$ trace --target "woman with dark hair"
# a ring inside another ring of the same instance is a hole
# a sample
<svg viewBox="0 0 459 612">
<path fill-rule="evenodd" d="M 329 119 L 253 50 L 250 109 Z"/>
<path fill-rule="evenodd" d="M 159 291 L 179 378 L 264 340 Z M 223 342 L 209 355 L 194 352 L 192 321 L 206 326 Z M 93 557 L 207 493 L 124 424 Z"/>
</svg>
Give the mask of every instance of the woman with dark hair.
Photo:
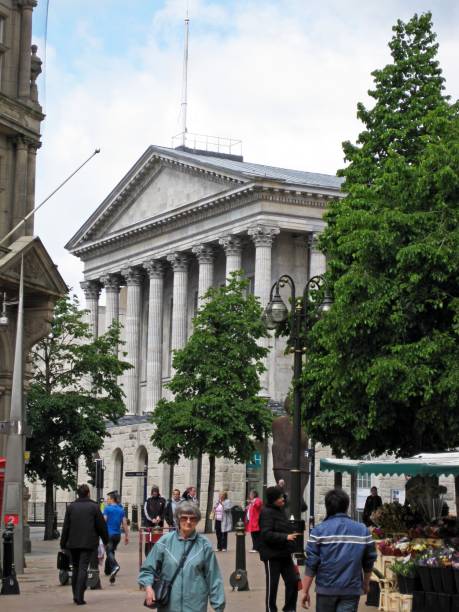
<svg viewBox="0 0 459 612">
<path fill-rule="evenodd" d="M 209 541 L 202 535 L 197 532 L 196 528 L 201 516 L 199 508 L 191 502 L 183 501 L 177 505 L 175 512 L 175 522 L 179 529 L 172 531 L 162 537 L 149 554 L 141 568 L 138 580 L 139 584 L 145 588 L 145 606 L 153 608 L 155 600 L 153 585 L 155 578 L 159 576 L 164 580 L 172 582 L 170 597 L 168 605 L 160 609 L 166 612 L 207 612 L 209 603 L 215 611 L 222 612 L 225 607 L 224 586 L 216 558 Z"/>
<path fill-rule="evenodd" d="M 252 542 L 252 548 L 251 553 L 254 553 L 258 551 L 258 546 L 260 534 L 259 518 L 263 504 L 262 500 L 260 499 L 256 490 L 251 490 L 249 494 L 249 498 L 245 513 L 245 517 L 246 531 L 251 534 Z"/>
<path fill-rule="evenodd" d="M 292 558 L 295 547 L 294 541 L 298 535 L 291 532 L 291 526 L 284 511 L 285 499 L 283 490 L 279 486 L 267 487 L 266 495 L 267 503 L 262 509 L 259 522 L 260 527 L 259 552 L 261 560 L 265 563 L 266 581 L 266 612 L 277 610 L 277 593 L 279 581 L 281 574 L 285 584 L 285 605 L 283 609 L 286 612 L 292 612 L 296 610 L 298 591 L 298 580 Z"/>
<path fill-rule="evenodd" d="M 144 508 L 145 521 L 147 527 L 162 527 L 164 523 L 164 516 L 166 501 L 160 494 L 159 487 L 155 485 L 151 487 L 151 496 L 145 501 Z"/>
</svg>

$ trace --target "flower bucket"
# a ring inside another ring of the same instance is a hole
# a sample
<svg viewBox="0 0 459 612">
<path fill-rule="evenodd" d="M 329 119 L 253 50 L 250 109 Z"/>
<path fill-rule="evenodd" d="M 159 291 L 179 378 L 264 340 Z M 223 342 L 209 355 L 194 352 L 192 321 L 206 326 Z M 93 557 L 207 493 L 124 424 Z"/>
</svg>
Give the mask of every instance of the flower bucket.
<svg viewBox="0 0 459 612">
<path fill-rule="evenodd" d="M 397 577 L 397 581 L 398 589 L 401 594 L 406 594 L 407 592 L 406 581 L 406 577 L 400 574 L 397 574 L 396 577 Z"/>
<path fill-rule="evenodd" d="M 430 570 L 431 577 L 432 581 L 433 589 L 435 592 L 439 593 L 443 592 L 442 578 L 441 577 L 442 568 L 438 567 L 431 567 Z"/>
<path fill-rule="evenodd" d="M 456 588 L 453 571 L 452 567 L 441 567 L 441 576 L 443 589 L 442 589 L 444 593 L 451 594 L 456 594 Z"/>
<path fill-rule="evenodd" d="M 459 610 L 459 595 L 451 595 L 451 612 L 456 612 L 454 611 Z"/>
<path fill-rule="evenodd" d="M 455 581 L 456 589 L 457 593 L 459 593 L 459 569 L 454 568 L 453 571 L 453 573 Z"/>
<path fill-rule="evenodd" d="M 425 595 L 424 591 L 415 591 L 413 594 L 413 599 L 412 612 L 426 612 L 425 603 Z"/>
<path fill-rule="evenodd" d="M 405 576 L 405 582 L 406 594 L 413 594 L 414 591 L 416 586 L 416 577 L 412 576 Z"/>
<path fill-rule="evenodd" d="M 430 568 L 426 566 L 417 566 L 417 571 L 420 578 L 423 591 L 428 592 L 432 592 L 433 588 L 430 570 Z M 459 579 L 459 571 L 458 573 L 458 581 Z"/>
<path fill-rule="evenodd" d="M 451 597 L 449 594 L 439 593 L 438 596 L 438 612 L 451 612 Z"/>
<path fill-rule="evenodd" d="M 426 592 L 425 595 L 425 608 L 426 612 L 433 612 L 437 610 L 438 610 L 439 603 L 438 598 L 438 594 L 433 592 Z"/>
</svg>

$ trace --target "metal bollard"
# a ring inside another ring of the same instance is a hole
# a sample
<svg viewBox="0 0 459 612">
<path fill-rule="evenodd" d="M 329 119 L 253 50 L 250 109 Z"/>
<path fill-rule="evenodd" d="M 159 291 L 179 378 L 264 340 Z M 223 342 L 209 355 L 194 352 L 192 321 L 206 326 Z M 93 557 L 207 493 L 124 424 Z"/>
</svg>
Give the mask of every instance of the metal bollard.
<svg viewBox="0 0 459 612">
<path fill-rule="evenodd" d="M 138 507 L 136 504 L 132 504 L 132 519 L 131 530 L 134 531 L 138 531 L 139 527 L 138 516 Z"/>
<path fill-rule="evenodd" d="M 245 532 L 245 525 L 240 517 L 235 527 L 236 537 L 236 569 L 230 576 L 230 584 L 234 590 L 241 591 L 245 591 L 249 590 L 248 577 L 246 569 Z"/>
<path fill-rule="evenodd" d="M 16 575 L 14 561 L 14 523 L 8 523 L 3 534 L 3 564 L 4 562 L 3 570 L 2 583 L 0 595 L 9 595 L 20 594 L 19 586 Z"/>
</svg>

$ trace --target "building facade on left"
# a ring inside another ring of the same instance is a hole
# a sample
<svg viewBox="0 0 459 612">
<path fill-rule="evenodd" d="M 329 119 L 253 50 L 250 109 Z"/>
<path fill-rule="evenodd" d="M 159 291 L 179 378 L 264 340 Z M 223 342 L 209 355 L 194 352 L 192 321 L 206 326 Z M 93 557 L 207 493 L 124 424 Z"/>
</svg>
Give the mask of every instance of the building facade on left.
<svg viewBox="0 0 459 612">
<path fill-rule="evenodd" d="M 40 127 L 44 117 L 38 98 L 36 81 L 41 71 L 41 61 L 37 54 L 37 47 L 32 44 L 32 20 L 33 10 L 37 4 L 36 0 L 0 0 L 0 314 L 0 423 L 0 456 L 6 456 L 8 444 L 8 425 L 11 418 L 11 403 L 18 318 L 18 300 L 21 265 L 23 261 L 23 274 L 24 290 L 22 362 L 27 363 L 26 357 L 31 347 L 49 332 L 49 323 L 56 300 L 67 292 L 67 287 L 39 238 L 33 235 L 34 228 L 33 215 L 24 223 L 19 223 L 35 207 L 35 185 L 36 157 L 40 144 Z M 14 462 L 7 458 L 6 473 L 6 487 L 9 483 L 8 472 Z M 22 389 L 27 378 L 27 371 L 21 371 L 21 383 Z M 15 462 L 24 462 L 24 455 L 23 451 L 15 457 Z M 20 516 L 19 534 L 22 530 L 24 517 Z M 21 567 L 21 559 L 16 559 L 17 570 Z M 3 499 L 2 520 L 5 509 L 5 499 Z"/>
</svg>

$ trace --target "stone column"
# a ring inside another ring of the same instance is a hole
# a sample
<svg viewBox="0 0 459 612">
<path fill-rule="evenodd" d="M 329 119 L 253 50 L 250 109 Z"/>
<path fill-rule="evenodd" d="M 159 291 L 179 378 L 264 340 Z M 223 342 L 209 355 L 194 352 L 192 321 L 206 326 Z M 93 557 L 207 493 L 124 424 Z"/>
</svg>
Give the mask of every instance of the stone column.
<svg viewBox="0 0 459 612">
<path fill-rule="evenodd" d="M 35 186 L 36 164 L 36 158 L 37 150 L 40 145 L 39 143 L 34 143 L 29 145 L 28 150 L 27 173 L 27 187 L 26 206 L 25 215 L 32 211 L 35 205 Z M 33 235 L 34 221 L 34 216 L 32 215 L 30 219 L 26 222 L 25 231 L 25 235 Z"/>
<path fill-rule="evenodd" d="M 318 241 L 319 234 L 318 232 L 309 234 L 310 246 L 309 279 L 314 276 L 325 274 L 326 269 L 326 258 L 324 254 L 319 250 L 317 245 Z"/>
<path fill-rule="evenodd" d="M 158 260 L 152 260 L 142 264 L 149 276 L 149 301 L 148 324 L 147 357 L 147 398 L 146 411 L 149 412 L 153 411 L 162 396 L 162 360 L 163 338 L 163 299 L 164 283 L 165 263 Z"/>
<path fill-rule="evenodd" d="M 121 280 L 118 274 L 107 274 L 100 278 L 102 284 L 104 285 L 106 297 L 105 320 L 105 330 L 107 331 L 113 322 L 119 322 L 119 302 L 120 284 Z"/>
<path fill-rule="evenodd" d="M 257 225 L 249 228 L 248 233 L 251 237 L 255 245 L 255 268 L 254 293 L 260 300 L 263 309 L 269 301 L 272 277 L 271 260 L 272 243 L 274 238 L 280 232 L 279 228 Z M 269 354 L 265 363 L 267 370 L 261 375 L 260 380 L 263 395 L 269 395 L 270 390 L 269 385 L 270 374 L 268 366 L 269 360 Z M 273 345 L 271 351 L 275 351 L 275 343 L 267 338 L 263 338 L 259 343 L 266 348 L 271 343 Z"/>
<path fill-rule="evenodd" d="M 233 235 L 223 236 L 219 241 L 219 244 L 223 246 L 226 256 L 226 278 L 228 279 L 230 274 L 235 271 L 242 269 L 242 245 L 240 237 Z"/>
<path fill-rule="evenodd" d="M 84 292 L 86 304 L 86 309 L 89 311 L 87 321 L 94 339 L 98 337 L 98 326 L 99 304 L 99 299 L 101 288 L 101 286 L 98 280 L 90 280 L 79 283 Z"/>
<path fill-rule="evenodd" d="M 18 137 L 16 140 L 16 159 L 14 177 L 14 194 L 15 202 L 12 227 L 14 226 L 22 220 L 26 214 L 27 198 L 27 184 L 28 162 L 28 144 L 24 138 Z M 13 238 L 13 240 L 26 233 L 23 226 L 18 229 Z"/>
<path fill-rule="evenodd" d="M 130 363 L 133 367 L 125 372 L 125 381 L 126 407 L 128 414 L 138 414 L 139 378 L 140 354 L 140 334 L 141 320 L 142 298 L 142 286 L 143 276 L 140 269 L 133 267 L 129 267 L 122 270 L 121 273 L 125 278 L 127 287 L 127 302 L 125 328 L 125 335 L 126 343 L 125 347 L 127 354 L 125 360 Z"/>
<path fill-rule="evenodd" d="M 193 247 L 192 251 L 196 256 L 198 260 L 199 266 L 198 295 L 198 299 L 201 300 L 209 288 L 213 286 L 214 264 L 214 250 L 210 245 L 202 244 Z"/>
<path fill-rule="evenodd" d="M 174 274 L 173 283 L 173 302 L 171 351 L 181 349 L 186 344 L 187 338 L 187 319 L 188 265 L 189 261 L 187 255 L 183 253 L 172 253 L 167 258 L 172 266 Z"/>
<path fill-rule="evenodd" d="M 31 70 L 31 51 L 32 29 L 32 15 L 33 7 L 37 4 L 36 0 L 22 0 L 20 39 L 19 72 L 18 94 L 20 98 L 30 99 Z"/>
</svg>

